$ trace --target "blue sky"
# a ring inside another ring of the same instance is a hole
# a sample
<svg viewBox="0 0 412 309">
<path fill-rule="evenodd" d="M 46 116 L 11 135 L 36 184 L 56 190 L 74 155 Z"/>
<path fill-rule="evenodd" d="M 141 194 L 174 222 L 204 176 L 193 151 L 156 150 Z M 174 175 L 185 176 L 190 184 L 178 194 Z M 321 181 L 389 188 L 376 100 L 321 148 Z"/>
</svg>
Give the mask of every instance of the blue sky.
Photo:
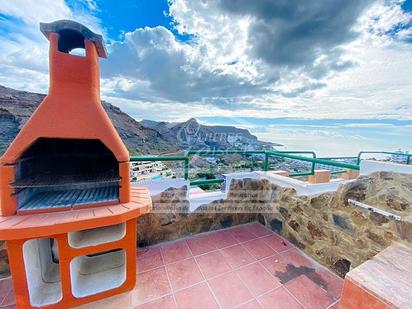
<svg viewBox="0 0 412 309">
<path fill-rule="evenodd" d="M 16 0 L 0 2 L 0 84 L 22 90 L 47 92 L 48 82 L 47 42 L 38 29 L 38 23 L 64 18 L 79 21 L 104 36 L 109 54 L 108 59 L 101 60 L 101 89 L 103 98 L 119 107 L 137 119 L 179 121 L 195 117 L 206 123 L 233 124 L 249 129 L 261 138 L 287 144 L 291 147 L 319 148 L 323 152 L 342 151 L 355 152 L 360 148 L 384 147 L 386 151 L 399 148 L 412 150 L 409 140 L 412 112 L 412 0 L 320 0 L 316 1 L 240 0 L 128 0 L 120 1 L 98 0 Z M 344 149 L 339 147 L 337 142 L 350 145 Z"/>
<path fill-rule="evenodd" d="M 188 36 L 182 36 L 173 28 L 173 18 L 168 15 L 169 7 L 167 0 L 122 0 L 120 6 L 118 1 L 100 1 L 102 0 L 93 2 L 96 7 L 95 16 L 99 18 L 102 24 L 106 26 L 108 41 L 124 39 L 124 34 L 128 32 L 133 31 L 138 28 L 162 26 L 169 29 L 171 31 L 181 40 L 187 41 L 190 37 Z M 72 0 L 67 2 L 67 5 L 74 10 L 79 10 L 89 11 L 88 2 Z"/>
</svg>

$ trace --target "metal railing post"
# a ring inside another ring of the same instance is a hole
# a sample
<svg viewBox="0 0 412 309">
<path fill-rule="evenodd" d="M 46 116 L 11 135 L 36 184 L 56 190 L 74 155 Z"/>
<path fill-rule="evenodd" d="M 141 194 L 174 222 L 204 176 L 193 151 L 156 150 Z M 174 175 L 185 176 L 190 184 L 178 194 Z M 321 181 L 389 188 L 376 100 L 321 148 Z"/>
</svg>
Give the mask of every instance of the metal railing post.
<svg viewBox="0 0 412 309">
<path fill-rule="evenodd" d="M 363 153 L 361 150 L 358 154 L 357 159 L 357 165 L 359 165 L 361 161 L 361 156 Z"/>
<path fill-rule="evenodd" d="M 187 180 L 189 179 L 189 157 L 186 156 L 184 162 L 184 179 Z"/>
<path fill-rule="evenodd" d="M 265 151 L 265 156 L 264 160 L 263 169 L 264 171 L 268 171 L 269 167 L 269 153 Z"/>
</svg>

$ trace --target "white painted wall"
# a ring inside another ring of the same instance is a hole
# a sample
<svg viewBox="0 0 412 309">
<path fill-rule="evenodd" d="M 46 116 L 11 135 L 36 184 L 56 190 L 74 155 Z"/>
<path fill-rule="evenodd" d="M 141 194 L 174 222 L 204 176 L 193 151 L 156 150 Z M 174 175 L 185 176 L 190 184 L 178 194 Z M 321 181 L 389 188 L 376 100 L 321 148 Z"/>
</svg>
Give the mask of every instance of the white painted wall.
<svg viewBox="0 0 412 309">
<path fill-rule="evenodd" d="M 182 178 L 177 178 L 175 179 L 168 179 L 152 181 L 144 181 L 136 182 L 132 183 L 132 185 L 144 187 L 148 188 L 151 195 L 152 196 L 154 196 L 170 188 L 180 188 L 184 186 L 190 187 L 190 183 L 189 181 Z"/>
<path fill-rule="evenodd" d="M 380 171 L 386 171 L 399 173 L 412 174 L 412 165 L 401 164 L 392 162 L 379 161 L 371 160 L 362 160 L 360 163 L 360 174 L 363 175 L 367 175 Z"/>
<path fill-rule="evenodd" d="M 73 295 L 78 298 L 99 293 L 105 291 L 121 286 L 126 281 L 126 254 L 124 250 L 119 250 L 121 251 L 109 252 L 94 256 L 81 256 L 73 259 L 70 264 L 70 269 L 72 289 Z"/>
<path fill-rule="evenodd" d="M 100 244 L 113 242 L 121 239 L 125 236 L 126 232 L 126 223 L 119 224 L 90 229 L 86 230 L 71 232 L 68 233 L 68 237 L 69 245 L 74 248 L 80 248 L 85 247 L 96 246 Z"/>
<path fill-rule="evenodd" d="M 298 196 L 308 196 L 315 195 L 328 192 L 332 192 L 336 191 L 341 184 L 349 182 L 354 180 L 346 180 L 339 178 L 335 179 L 331 179 L 330 183 L 325 183 L 313 184 L 303 181 L 289 177 L 279 175 L 269 171 L 267 172 L 257 172 L 262 178 L 267 179 L 272 183 L 282 187 L 290 188 L 294 188 Z"/>
</svg>

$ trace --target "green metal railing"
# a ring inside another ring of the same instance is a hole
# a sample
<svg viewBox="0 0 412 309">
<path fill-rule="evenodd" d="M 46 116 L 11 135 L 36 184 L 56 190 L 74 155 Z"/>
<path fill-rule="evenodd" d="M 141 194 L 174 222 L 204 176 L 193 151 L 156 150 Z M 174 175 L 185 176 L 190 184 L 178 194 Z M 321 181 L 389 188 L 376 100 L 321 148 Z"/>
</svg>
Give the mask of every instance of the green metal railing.
<svg viewBox="0 0 412 309">
<path fill-rule="evenodd" d="M 248 155 L 265 155 L 267 151 L 261 150 L 246 151 L 242 150 L 190 150 L 186 152 L 186 156 L 190 159 L 191 157 L 195 155 L 200 156 L 206 156 L 227 155 L 231 154 Z M 216 184 L 222 183 L 225 181 L 221 178 L 216 178 L 212 179 L 207 179 L 191 180 L 190 183 L 191 185 L 195 185 Z M 263 163 L 263 168 L 265 171 L 265 166 Z"/>
<path fill-rule="evenodd" d="M 394 152 L 378 151 L 360 151 L 357 157 L 357 164 L 359 165 L 361 161 L 361 156 L 364 154 L 384 154 L 393 155 L 402 156 L 406 157 L 406 164 L 410 164 L 412 160 L 412 158 L 411 160 L 412 154 L 398 153 Z"/>
<path fill-rule="evenodd" d="M 308 154 L 312 155 L 312 158 L 316 158 L 316 153 L 312 151 L 277 151 L 275 152 L 271 151 L 267 151 L 265 152 L 264 171 L 268 171 L 269 169 L 269 159 L 271 156 L 282 157 L 280 154 L 286 153 L 287 154 Z M 315 167 L 316 163 L 312 162 L 311 169 L 311 171 L 306 173 L 292 173 L 288 176 L 294 177 L 305 176 L 313 175 L 315 171 Z"/>
<path fill-rule="evenodd" d="M 185 155 L 175 156 L 133 156 L 129 159 L 132 162 L 157 161 L 179 161 L 183 162 L 184 174 L 184 179 L 189 180 L 190 158 L 195 155 L 202 156 L 210 156 L 234 154 L 247 155 L 263 155 L 263 164 L 262 168 L 265 172 L 269 170 L 269 163 L 270 157 L 277 157 L 308 162 L 312 163 L 311 164 L 310 172 L 298 173 L 291 173 L 290 177 L 307 176 L 315 174 L 315 168 L 316 164 L 320 164 L 347 169 L 359 170 L 359 165 L 350 164 L 339 162 L 331 161 L 330 158 L 317 158 L 315 152 L 311 151 L 261 151 L 225 150 L 198 150 L 200 151 L 190 150 L 185 153 Z M 215 178 L 213 179 L 206 179 L 190 180 L 190 185 L 196 185 L 215 184 L 222 183 L 224 180 L 220 178 Z M 331 174 L 340 174 L 345 172 L 345 170 L 340 171 L 335 171 Z M 312 157 L 306 157 L 302 155 L 309 155 Z"/>
<path fill-rule="evenodd" d="M 359 165 L 345 163 L 332 161 L 330 160 L 313 157 L 313 158 L 298 156 L 285 152 L 284 153 L 276 151 L 271 151 L 270 154 L 275 156 L 292 159 L 303 161 L 311 162 L 312 164 L 312 169 L 310 175 L 314 175 L 314 166 L 315 164 L 319 164 L 347 169 L 360 170 Z"/>
<path fill-rule="evenodd" d="M 270 157 L 277 157 L 301 161 L 308 162 L 312 164 L 309 172 L 292 173 L 288 175 L 294 177 L 314 175 L 316 164 L 318 164 L 341 168 L 342 170 L 336 171 L 332 171 L 331 174 L 341 174 L 346 172 L 346 169 L 359 170 L 362 155 L 367 154 L 382 154 L 402 156 L 406 158 L 406 164 L 410 164 L 412 161 L 412 154 L 408 154 L 383 151 L 362 151 L 355 157 L 324 157 L 318 158 L 315 152 L 311 151 L 276 151 L 254 150 L 250 151 L 236 150 L 189 150 L 184 155 L 168 156 L 130 156 L 130 162 L 159 161 L 179 161 L 183 162 L 184 175 L 184 179 L 189 180 L 190 158 L 195 155 L 202 156 L 210 156 L 234 154 L 245 155 L 262 155 L 263 162 L 262 167 L 263 171 L 268 171 L 270 167 L 269 163 Z M 220 178 L 216 178 L 212 179 L 204 179 L 190 180 L 190 185 L 218 184 L 223 182 L 224 180 Z M 332 160 L 342 160 L 344 159 L 349 159 L 356 160 L 356 164 L 345 163 Z M 309 155 L 312 157 L 307 157 L 302 155 Z"/>
<path fill-rule="evenodd" d="M 356 156 L 339 156 L 337 157 L 320 157 L 319 159 L 331 160 L 335 160 L 350 159 L 357 160 L 358 157 Z"/>
</svg>

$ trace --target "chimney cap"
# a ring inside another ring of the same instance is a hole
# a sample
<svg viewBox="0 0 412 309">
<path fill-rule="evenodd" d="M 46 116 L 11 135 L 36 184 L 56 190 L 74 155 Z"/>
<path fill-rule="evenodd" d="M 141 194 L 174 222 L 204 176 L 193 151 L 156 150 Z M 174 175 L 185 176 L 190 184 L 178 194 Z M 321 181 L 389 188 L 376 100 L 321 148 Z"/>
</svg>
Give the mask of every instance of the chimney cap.
<svg viewBox="0 0 412 309">
<path fill-rule="evenodd" d="M 77 22 L 70 20 L 59 20 L 49 23 L 40 23 L 40 29 L 47 39 L 50 33 L 57 33 L 61 36 L 66 37 L 66 42 L 59 42 L 59 50 L 66 52 L 79 47 L 84 48 L 84 39 L 91 41 L 95 44 L 99 57 L 106 58 L 107 54 L 104 43 L 103 38 L 100 34 L 95 33 L 85 26 Z"/>
</svg>

